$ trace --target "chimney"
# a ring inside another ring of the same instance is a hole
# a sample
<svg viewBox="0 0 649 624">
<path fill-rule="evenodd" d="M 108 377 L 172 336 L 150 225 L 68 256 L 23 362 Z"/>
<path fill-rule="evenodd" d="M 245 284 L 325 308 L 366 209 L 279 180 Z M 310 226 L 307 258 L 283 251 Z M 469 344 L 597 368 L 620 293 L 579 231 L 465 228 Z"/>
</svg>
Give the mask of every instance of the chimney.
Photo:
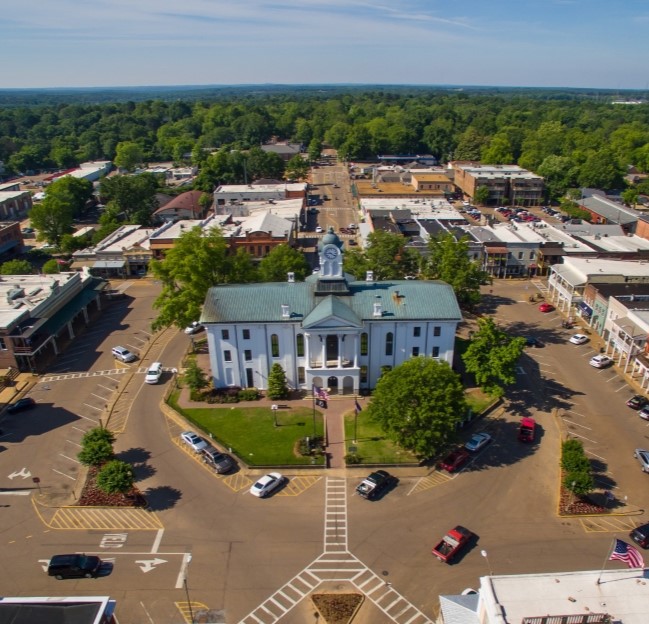
<svg viewBox="0 0 649 624">
<path fill-rule="evenodd" d="M 373 316 L 376 317 L 382 317 L 382 303 L 380 302 L 375 302 L 373 305 Z"/>
<path fill-rule="evenodd" d="M 373 282 L 374 280 L 374 272 L 370 270 L 366 272 L 366 281 L 369 282 Z"/>
<path fill-rule="evenodd" d="M 282 319 L 283 318 L 290 318 L 290 309 L 288 304 L 281 304 Z"/>
<path fill-rule="evenodd" d="M 288 272 L 287 275 L 287 279 L 288 283 L 294 283 L 295 281 L 295 273 L 293 272 Z"/>
</svg>

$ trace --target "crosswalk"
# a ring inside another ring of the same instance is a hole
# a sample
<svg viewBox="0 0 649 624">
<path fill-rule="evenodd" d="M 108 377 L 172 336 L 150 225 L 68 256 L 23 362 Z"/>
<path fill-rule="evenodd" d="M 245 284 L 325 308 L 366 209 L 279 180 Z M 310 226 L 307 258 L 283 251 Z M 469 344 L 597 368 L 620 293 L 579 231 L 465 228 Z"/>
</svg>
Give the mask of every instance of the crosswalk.
<svg viewBox="0 0 649 624">
<path fill-rule="evenodd" d="M 324 547 L 323 553 L 241 620 L 239 624 L 274 624 L 324 582 L 347 582 L 351 585 L 350 590 L 360 592 L 386 615 L 394 624 L 432 624 L 432 621 L 381 577 L 370 569 L 348 550 L 347 493 L 347 485 L 344 478 L 328 477 L 325 484 L 325 500 Z"/>
</svg>

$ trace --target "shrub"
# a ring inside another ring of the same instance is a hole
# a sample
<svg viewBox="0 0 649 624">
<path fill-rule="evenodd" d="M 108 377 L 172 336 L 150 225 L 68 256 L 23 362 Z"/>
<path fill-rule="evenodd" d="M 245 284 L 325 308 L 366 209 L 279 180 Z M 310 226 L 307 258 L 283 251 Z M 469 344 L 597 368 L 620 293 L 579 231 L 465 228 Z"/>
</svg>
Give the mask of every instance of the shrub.
<svg viewBox="0 0 649 624">
<path fill-rule="evenodd" d="M 237 395 L 237 398 L 242 401 L 252 401 L 257 400 L 261 397 L 259 391 L 255 388 L 247 388 L 239 391 Z"/>
<path fill-rule="evenodd" d="M 351 453 L 344 456 L 344 459 L 346 463 L 352 465 L 356 464 L 360 464 L 362 461 L 362 457 L 355 453 Z"/>
<path fill-rule="evenodd" d="M 272 400 L 278 400 L 287 398 L 289 391 L 287 384 L 286 375 L 282 367 L 276 362 L 271 368 L 268 379 L 268 385 L 267 396 Z"/>
<path fill-rule="evenodd" d="M 322 453 L 323 449 L 323 439 L 320 435 L 316 437 L 304 437 L 299 440 L 298 448 L 298 452 L 303 456 L 308 456 Z"/>
<path fill-rule="evenodd" d="M 117 460 L 112 460 L 104 466 L 97 476 L 97 486 L 102 490 L 109 494 L 118 493 L 126 493 L 132 490 L 135 478 L 132 466 L 124 462 Z"/>
<path fill-rule="evenodd" d="M 590 472 L 579 471 L 581 472 L 566 472 L 563 481 L 563 486 L 572 493 L 578 496 L 585 496 L 593 490 L 595 486 L 594 480 Z"/>
<path fill-rule="evenodd" d="M 82 440 L 82 445 L 86 446 L 85 445 L 91 442 L 98 441 L 105 441 L 112 445 L 115 441 L 115 436 L 112 431 L 103 427 L 97 427 L 92 429 L 91 429 L 84 434 Z"/>
<path fill-rule="evenodd" d="M 562 454 L 561 465 L 566 472 L 589 472 L 591 468 L 590 460 L 587 457 L 583 451 L 575 451 L 565 452 Z"/>
<path fill-rule="evenodd" d="M 100 439 L 95 440 L 91 440 L 83 445 L 82 449 L 77 456 L 81 463 L 88 466 L 100 466 L 110 459 L 112 459 L 114 455 L 112 444 L 106 440 Z"/>
</svg>

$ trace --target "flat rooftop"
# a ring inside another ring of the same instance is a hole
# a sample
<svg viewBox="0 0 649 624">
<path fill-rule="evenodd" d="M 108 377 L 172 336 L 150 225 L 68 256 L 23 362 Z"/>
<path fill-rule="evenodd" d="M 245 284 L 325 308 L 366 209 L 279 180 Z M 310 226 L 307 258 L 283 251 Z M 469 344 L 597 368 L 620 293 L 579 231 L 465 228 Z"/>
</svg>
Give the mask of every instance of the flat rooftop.
<svg viewBox="0 0 649 624">
<path fill-rule="evenodd" d="M 214 192 L 215 194 L 224 193 L 237 193 L 241 194 L 266 193 L 270 193 L 282 191 L 298 192 L 302 191 L 306 191 L 307 183 L 281 183 L 279 184 L 258 184 L 248 185 L 244 184 L 232 185 L 221 185 Z"/>
</svg>

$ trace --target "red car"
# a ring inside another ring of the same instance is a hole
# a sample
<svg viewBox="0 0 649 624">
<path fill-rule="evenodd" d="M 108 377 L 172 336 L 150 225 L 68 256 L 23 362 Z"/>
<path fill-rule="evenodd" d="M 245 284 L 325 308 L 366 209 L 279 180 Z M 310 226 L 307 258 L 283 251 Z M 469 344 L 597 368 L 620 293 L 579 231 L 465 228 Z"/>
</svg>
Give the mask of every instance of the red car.
<svg viewBox="0 0 649 624">
<path fill-rule="evenodd" d="M 443 459 L 440 465 L 442 469 L 446 470 L 447 472 L 452 473 L 464 466 L 470 458 L 469 452 L 463 448 L 458 448 Z"/>
<path fill-rule="evenodd" d="M 555 310 L 554 306 L 548 303 L 541 303 L 538 308 L 540 312 L 545 313 L 551 312 Z"/>
</svg>

